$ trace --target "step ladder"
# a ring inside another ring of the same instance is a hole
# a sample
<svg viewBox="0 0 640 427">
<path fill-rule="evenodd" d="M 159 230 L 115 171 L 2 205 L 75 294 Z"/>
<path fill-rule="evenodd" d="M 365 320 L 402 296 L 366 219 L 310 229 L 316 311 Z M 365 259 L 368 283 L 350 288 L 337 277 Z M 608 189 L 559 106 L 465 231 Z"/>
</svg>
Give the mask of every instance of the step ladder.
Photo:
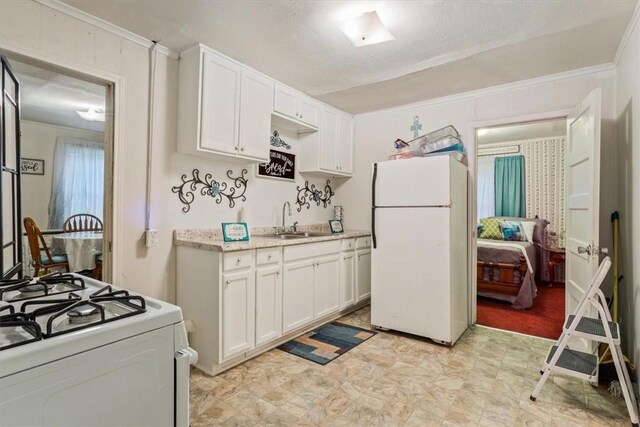
<svg viewBox="0 0 640 427">
<path fill-rule="evenodd" d="M 631 383 L 620 345 L 620 334 L 619 325 L 612 321 L 605 297 L 600 287 L 611 265 L 610 257 L 605 257 L 599 266 L 593 279 L 574 313 L 567 318 L 564 325 L 562 334 L 557 343 L 550 348 L 541 371 L 542 376 L 530 397 L 532 401 L 536 400 L 550 374 L 554 372 L 582 379 L 589 381 L 592 385 L 597 386 L 599 365 L 597 355 L 567 348 L 568 340 L 573 337 L 581 337 L 594 342 L 605 343 L 609 346 L 631 420 L 634 426 L 638 426 L 638 414 L 636 398 Z M 587 317 L 586 312 L 591 307 L 595 308 L 599 314 L 598 318 Z"/>
</svg>

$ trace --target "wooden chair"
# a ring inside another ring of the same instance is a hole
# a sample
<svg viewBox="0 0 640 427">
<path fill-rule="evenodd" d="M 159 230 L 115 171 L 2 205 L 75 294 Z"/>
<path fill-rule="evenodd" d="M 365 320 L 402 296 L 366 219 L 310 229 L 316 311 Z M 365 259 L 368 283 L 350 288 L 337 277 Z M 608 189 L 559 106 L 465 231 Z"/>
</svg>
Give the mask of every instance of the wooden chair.
<svg viewBox="0 0 640 427">
<path fill-rule="evenodd" d="M 32 258 L 32 265 L 34 268 L 34 276 L 38 276 L 40 269 L 44 269 L 45 274 L 49 273 L 49 269 L 60 268 L 64 268 L 68 273 L 69 269 L 69 264 L 66 255 L 53 255 L 48 247 L 40 230 L 33 219 L 29 217 L 24 217 L 24 225 Z"/>
<path fill-rule="evenodd" d="M 63 225 L 63 231 L 66 232 L 93 231 L 103 231 L 103 224 L 101 220 L 97 217 L 91 214 L 75 214 L 66 219 Z"/>
</svg>

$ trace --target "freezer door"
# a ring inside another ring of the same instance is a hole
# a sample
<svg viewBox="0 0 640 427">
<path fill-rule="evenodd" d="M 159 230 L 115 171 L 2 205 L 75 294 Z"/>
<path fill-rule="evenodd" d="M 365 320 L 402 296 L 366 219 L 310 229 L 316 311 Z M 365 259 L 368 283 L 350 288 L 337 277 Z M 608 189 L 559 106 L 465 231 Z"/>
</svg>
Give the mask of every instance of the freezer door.
<svg viewBox="0 0 640 427">
<path fill-rule="evenodd" d="M 463 166 L 448 156 L 434 156 L 436 157 L 417 158 L 379 162 L 374 165 L 373 199 L 376 206 L 447 206 L 451 204 L 450 189 L 450 168 L 452 162 L 458 163 L 458 167 Z"/>
<path fill-rule="evenodd" d="M 376 212 L 377 222 L 377 246 L 372 251 L 372 272 L 371 323 L 377 326 L 418 335 L 449 343 L 453 340 L 451 335 L 450 248 L 450 208 L 377 208 Z"/>
</svg>

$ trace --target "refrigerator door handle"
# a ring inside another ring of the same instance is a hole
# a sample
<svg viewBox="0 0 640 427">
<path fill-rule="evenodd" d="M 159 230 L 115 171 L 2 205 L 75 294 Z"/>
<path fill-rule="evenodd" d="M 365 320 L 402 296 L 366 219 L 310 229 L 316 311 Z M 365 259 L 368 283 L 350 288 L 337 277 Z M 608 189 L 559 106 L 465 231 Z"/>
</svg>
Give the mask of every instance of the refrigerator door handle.
<svg viewBox="0 0 640 427">
<path fill-rule="evenodd" d="M 372 222 L 371 226 L 372 236 L 372 244 L 374 250 L 377 247 L 376 228 L 375 220 L 376 206 L 376 192 L 377 170 L 377 163 L 374 163 L 373 166 L 372 190 Z"/>
</svg>

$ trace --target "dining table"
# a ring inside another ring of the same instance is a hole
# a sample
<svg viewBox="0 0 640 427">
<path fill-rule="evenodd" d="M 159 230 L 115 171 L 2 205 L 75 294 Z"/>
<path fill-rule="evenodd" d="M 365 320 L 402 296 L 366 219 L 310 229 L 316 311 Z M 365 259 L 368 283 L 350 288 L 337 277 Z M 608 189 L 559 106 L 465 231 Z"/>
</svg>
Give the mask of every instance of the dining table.
<svg viewBox="0 0 640 427">
<path fill-rule="evenodd" d="M 78 232 L 69 232 L 52 235 L 52 249 L 56 252 L 64 252 L 67 256 L 70 271 L 76 272 L 96 269 L 96 256 L 102 253 L 103 245 L 103 233 L 100 231 L 80 231 Z"/>
</svg>

